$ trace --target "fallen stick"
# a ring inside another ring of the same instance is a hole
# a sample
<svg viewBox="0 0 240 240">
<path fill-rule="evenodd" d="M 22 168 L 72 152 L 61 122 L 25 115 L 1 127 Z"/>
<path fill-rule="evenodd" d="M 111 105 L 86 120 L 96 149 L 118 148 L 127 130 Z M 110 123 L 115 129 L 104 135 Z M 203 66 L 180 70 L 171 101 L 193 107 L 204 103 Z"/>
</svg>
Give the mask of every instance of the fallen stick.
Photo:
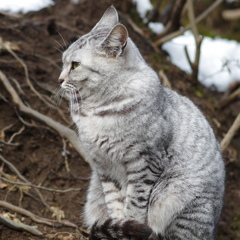
<svg viewBox="0 0 240 240">
<path fill-rule="evenodd" d="M 59 189 L 54 189 L 41 186 L 38 186 L 30 183 L 16 182 L 12 181 L 2 177 L 0 177 L 0 181 L 1 180 L 8 183 L 13 184 L 11 185 L 27 186 L 34 188 L 36 188 L 47 191 L 51 192 L 62 193 L 66 193 L 72 191 L 79 191 L 82 189 L 80 188 L 71 188 L 63 190 Z"/>
<path fill-rule="evenodd" d="M 233 124 L 230 128 L 225 136 L 222 140 L 220 145 L 222 153 L 226 148 L 227 148 L 231 141 L 234 136 L 240 127 L 240 113 L 239 113 Z"/>
<path fill-rule="evenodd" d="M 38 226 L 31 226 L 20 222 L 16 222 L 10 219 L 6 218 L 0 214 L 0 223 L 1 223 L 6 226 L 12 229 L 19 230 L 24 230 L 31 233 L 31 234 L 39 236 L 43 236 L 43 233 L 38 230 L 37 227 Z"/>
<path fill-rule="evenodd" d="M 10 83 L 8 79 L 3 73 L 4 72 L 0 71 L 0 79 L 8 92 L 11 95 L 13 103 L 16 105 L 20 112 L 38 120 L 44 123 L 59 133 L 61 136 L 66 138 L 72 145 L 81 156 L 86 160 L 86 158 L 84 158 L 84 155 L 82 149 L 80 145 L 80 142 L 77 135 L 74 131 L 58 122 L 47 116 L 25 105 L 20 98 L 15 90 Z"/>
<path fill-rule="evenodd" d="M 33 221 L 37 223 L 44 224 L 53 227 L 60 227 L 63 225 L 69 227 L 77 228 L 78 227 L 76 224 L 69 222 L 71 221 L 66 220 L 56 221 L 57 220 L 52 220 L 40 217 L 27 210 L 20 207 L 18 207 L 5 201 L 1 201 L 0 199 L 0 206 L 7 209 L 18 213 L 28 217 Z"/>
<path fill-rule="evenodd" d="M 7 164 L 10 169 L 17 174 L 18 177 L 24 182 L 28 184 L 30 184 L 30 183 L 18 170 L 12 163 L 7 160 L 1 155 L 0 156 L 0 160 L 4 162 L 6 164 Z M 44 205 L 45 206 L 51 211 L 51 209 L 47 202 L 44 199 L 42 195 L 39 190 L 35 188 L 36 189 L 34 189 L 37 194 Z"/>
<path fill-rule="evenodd" d="M 169 34 L 165 36 L 164 36 L 153 43 L 153 44 L 155 47 L 156 48 L 166 42 L 180 35 L 181 35 L 188 30 L 191 29 L 191 24 L 188 24 L 187 26 L 179 30 Z M 222 0 L 216 0 L 202 13 L 195 19 L 195 24 L 199 23 L 200 22 L 205 18 L 219 5 L 224 1 Z"/>
</svg>

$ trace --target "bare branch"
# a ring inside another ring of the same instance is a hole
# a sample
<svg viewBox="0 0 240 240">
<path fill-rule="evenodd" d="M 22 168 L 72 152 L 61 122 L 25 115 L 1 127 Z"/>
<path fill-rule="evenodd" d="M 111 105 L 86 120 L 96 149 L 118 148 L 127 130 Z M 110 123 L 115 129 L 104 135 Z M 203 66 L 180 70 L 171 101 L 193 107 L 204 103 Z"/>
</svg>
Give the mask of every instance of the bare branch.
<svg viewBox="0 0 240 240">
<path fill-rule="evenodd" d="M 240 18 L 240 9 L 233 9 L 229 10 L 224 10 L 222 13 L 222 17 L 226 20 L 235 20 Z"/>
<path fill-rule="evenodd" d="M 178 36 L 183 34 L 183 33 L 191 28 L 191 26 L 190 24 L 188 25 L 182 29 L 179 30 L 169 34 L 168 35 L 161 38 L 154 42 L 153 44 L 155 47 L 155 48 L 163 44 L 163 43 L 168 41 Z M 199 23 L 200 22 L 210 14 L 215 8 L 221 4 L 224 0 L 217 0 L 211 5 L 202 13 L 195 19 L 195 24 Z"/>
<path fill-rule="evenodd" d="M 196 43 L 199 41 L 199 34 L 197 28 L 196 22 L 195 21 L 195 17 L 193 4 L 193 0 L 187 0 L 187 4 L 188 16 L 190 22 L 191 28 L 191 30 L 194 36 Z"/>
<path fill-rule="evenodd" d="M 8 141 L 8 143 L 12 143 L 13 139 L 18 135 L 19 135 L 24 131 L 25 127 L 24 125 L 19 131 L 14 133 L 10 138 Z"/>
<path fill-rule="evenodd" d="M 26 81 L 31 90 L 37 95 L 35 96 L 37 96 L 46 104 L 50 107 L 52 107 L 52 104 L 48 102 L 48 101 L 44 99 L 42 95 L 35 89 L 31 82 L 29 78 L 29 75 L 28 68 L 24 61 L 20 58 L 18 56 L 10 47 L 6 46 L 3 44 L 2 43 L 2 47 L 8 51 L 22 66 L 24 70 L 25 76 Z"/>
<path fill-rule="evenodd" d="M 220 103 L 220 107 L 222 108 L 229 104 L 230 103 L 235 100 L 239 97 L 240 97 L 240 87 L 238 88 L 227 97 L 224 98 Z M 239 85 L 239 82 L 238 83 Z M 229 92 L 228 93 L 229 95 Z"/>
<path fill-rule="evenodd" d="M 38 230 L 37 231 L 37 226 L 30 226 L 26 224 L 20 222 L 16 222 L 3 216 L 0 213 L 0 223 L 1 223 L 6 226 L 13 229 L 20 230 L 24 230 L 28 232 L 29 232 L 34 235 L 41 236 L 44 234 Z"/>
<path fill-rule="evenodd" d="M 187 0 L 187 5 L 188 15 L 191 27 L 192 32 L 194 36 L 195 44 L 196 44 L 195 57 L 194 62 L 191 61 L 189 54 L 187 50 L 187 48 L 185 45 L 184 49 L 186 56 L 188 62 L 192 70 L 192 76 L 193 80 L 197 81 L 198 80 L 199 64 L 200 58 L 201 46 L 203 39 L 203 37 L 199 36 L 199 35 L 195 19 L 193 4 L 193 0 Z"/>
<path fill-rule="evenodd" d="M 166 87 L 170 88 L 171 90 L 172 87 L 170 82 L 168 78 L 164 72 L 163 70 L 160 70 L 158 73 L 161 80 L 162 80 L 162 84 Z"/>
<path fill-rule="evenodd" d="M 14 212 L 16 212 L 23 215 L 28 217 L 32 219 L 31 220 L 38 223 L 47 225 L 53 227 L 60 227 L 63 225 L 70 227 L 78 228 L 77 227 L 77 225 L 68 221 L 69 220 L 62 220 L 59 222 L 55 220 L 52 220 L 40 217 L 27 210 L 16 206 L 5 201 L 1 201 L 0 199 L 0 206 L 8 209 Z"/>
<path fill-rule="evenodd" d="M 168 12 L 169 10 L 170 15 L 169 19 L 167 21 L 165 28 L 158 36 L 160 38 L 166 35 L 171 32 L 175 31 L 175 30 L 179 29 L 180 25 L 181 14 L 183 9 L 186 2 L 186 0 L 174 0 L 170 2 L 168 7 L 166 8 L 170 7 L 169 8 Z"/>
<path fill-rule="evenodd" d="M 80 155 L 84 157 L 84 155 L 79 141 L 77 135 L 74 131 L 58 122 L 47 116 L 42 114 L 39 112 L 31 108 L 26 106 L 22 101 L 14 89 L 5 75 L 0 71 L 0 79 L 8 92 L 11 95 L 13 103 L 17 106 L 20 111 L 21 112 L 42 122 L 56 131 L 63 137 L 65 137 L 72 145 Z"/>
<path fill-rule="evenodd" d="M 7 178 L 0 177 L 1 181 L 2 179 L 3 181 L 14 185 L 27 186 L 40 189 L 43 190 L 51 192 L 64 193 L 66 193 L 72 191 L 79 191 L 82 189 L 80 188 L 71 188 L 63 190 L 58 189 L 54 189 L 41 186 L 38 186 L 30 183 L 16 182 L 6 179 Z"/>
<path fill-rule="evenodd" d="M 230 128 L 225 136 L 222 140 L 220 145 L 221 149 L 222 152 L 228 147 L 231 141 L 237 132 L 240 127 L 240 113 L 239 113 L 233 124 Z"/>
<path fill-rule="evenodd" d="M 193 64 L 190 58 L 187 48 L 187 46 L 184 46 L 184 51 L 188 62 L 192 70 L 193 67 Z"/>
<path fill-rule="evenodd" d="M 7 164 L 10 169 L 14 172 L 16 173 L 19 178 L 20 179 L 24 182 L 28 184 L 31 184 L 18 170 L 14 165 L 7 160 L 1 155 L 0 154 L 0 159 L 6 164 Z M 39 191 L 38 189 L 34 189 L 37 194 L 41 200 L 44 205 L 49 209 L 50 209 L 50 206 L 47 204 L 42 195 Z"/>
</svg>

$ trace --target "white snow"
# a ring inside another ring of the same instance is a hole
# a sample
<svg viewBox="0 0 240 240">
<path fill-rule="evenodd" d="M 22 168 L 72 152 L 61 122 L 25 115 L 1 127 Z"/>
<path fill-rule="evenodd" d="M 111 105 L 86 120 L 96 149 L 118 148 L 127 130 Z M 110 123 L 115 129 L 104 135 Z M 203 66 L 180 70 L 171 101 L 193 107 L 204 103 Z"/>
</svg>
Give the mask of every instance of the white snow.
<svg viewBox="0 0 240 240">
<path fill-rule="evenodd" d="M 162 23 L 158 22 L 150 22 L 148 25 L 149 27 L 154 33 L 159 34 L 163 31 L 165 27 Z"/>
<path fill-rule="evenodd" d="M 149 11 L 153 9 L 153 7 L 150 1 L 151 0 L 133 0 L 134 3 L 136 3 L 137 10 L 141 17 L 142 18 L 144 19 L 146 15 L 147 11 Z"/>
<path fill-rule="evenodd" d="M 203 85 L 214 88 L 219 91 L 224 91 L 228 88 L 229 84 L 235 81 L 240 81 L 240 45 L 238 42 L 231 40 L 225 40 L 227 39 L 205 37 L 202 43 L 201 47 L 201 51 L 199 69 L 199 80 Z M 182 36 L 177 37 L 172 40 L 168 42 L 163 44 L 162 48 L 169 53 L 171 61 L 177 66 L 181 69 L 188 73 L 191 73 L 191 69 L 187 61 L 186 56 L 184 52 L 184 46 L 188 46 L 187 47 L 191 60 L 193 61 L 195 54 L 195 45 L 194 38 L 191 32 L 189 31 Z"/>
<path fill-rule="evenodd" d="M 0 10 L 7 11 L 15 13 L 21 12 L 24 13 L 31 11 L 37 11 L 45 7 L 50 6 L 54 4 L 53 0 L 1 0 L 0 3 Z"/>
<path fill-rule="evenodd" d="M 199 69 L 199 73 L 198 77 L 200 82 L 207 87 L 213 88 L 219 91 L 225 91 L 233 81 L 240 81 L 240 43 L 232 40 L 228 40 L 219 38 L 213 38 L 205 37 L 202 43 L 201 47 L 201 51 Z M 177 37 L 167 43 L 163 44 L 162 48 L 169 53 L 171 61 L 178 67 L 187 73 L 191 73 L 191 69 L 187 61 L 186 56 L 184 52 L 184 46 L 188 46 L 187 47 L 191 60 L 193 60 L 195 56 L 195 42 L 192 33 L 189 31 L 182 36 Z M 146 20 L 146 13 L 153 8 L 149 0 L 133 0 L 137 6 L 137 10 L 145 22 Z M 149 26 L 154 33 L 158 34 L 163 31 L 164 27 L 161 23 L 154 23 L 150 22 Z M 233 2 L 238 0 L 227 0 L 227 2 Z"/>
</svg>

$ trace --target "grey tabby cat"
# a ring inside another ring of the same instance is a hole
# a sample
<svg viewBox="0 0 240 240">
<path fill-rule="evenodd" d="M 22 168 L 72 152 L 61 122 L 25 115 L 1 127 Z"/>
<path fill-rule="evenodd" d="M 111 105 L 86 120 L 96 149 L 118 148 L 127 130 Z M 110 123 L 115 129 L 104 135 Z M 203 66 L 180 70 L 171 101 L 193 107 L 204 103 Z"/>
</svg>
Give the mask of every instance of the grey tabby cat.
<svg viewBox="0 0 240 240">
<path fill-rule="evenodd" d="M 63 54 L 63 69 L 59 79 L 61 86 L 69 96 L 71 115 L 78 129 L 79 137 L 83 150 L 84 157 L 90 162 L 92 173 L 84 214 L 85 223 L 91 230 L 90 239 L 129 239 L 212 240 L 215 236 L 216 229 L 223 203 L 225 170 L 224 165 L 214 133 L 205 118 L 195 105 L 188 99 L 167 88 L 162 86 L 157 75 L 145 62 L 135 45 L 129 37 L 126 29 L 123 25 L 118 23 L 118 14 L 114 7 L 110 7 L 92 30 L 72 44 Z"/>
</svg>

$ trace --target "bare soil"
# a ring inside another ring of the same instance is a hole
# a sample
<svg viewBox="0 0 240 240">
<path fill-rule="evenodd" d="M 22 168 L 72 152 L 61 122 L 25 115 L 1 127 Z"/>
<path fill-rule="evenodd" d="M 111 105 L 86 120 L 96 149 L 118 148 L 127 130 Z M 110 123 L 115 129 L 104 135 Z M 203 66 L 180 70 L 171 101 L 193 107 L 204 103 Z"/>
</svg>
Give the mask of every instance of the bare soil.
<svg viewBox="0 0 240 240">
<path fill-rule="evenodd" d="M 29 218 L 19 214 L 15 215 L 18 219 L 27 224 L 37 226 L 39 230 L 45 234 L 46 239 L 67 240 L 88 238 L 83 230 L 81 214 L 85 199 L 90 173 L 89 165 L 81 158 L 75 149 L 67 142 L 65 147 L 64 141 L 58 133 L 36 120 L 24 115 L 15 108 L 9 95 L 0 81 L 0 154 L 14 165 L 26 179 L 33 184 L 55 189 L 81 188 L 81 190 L 64 193 L 59 193 L 40 190 L 47 203 L 64 211 L 65 219 L 77 224 L 79 228 L 74 228 L 62 226 L 52 227 L 34 222 Z M 19 58 L 23 60 L 27 67 L 32 85 L 44 96 L 52 96 L 52 90 L 60 88 L 57 80 L 61 70 L 61 52 L 65 47 L 92 28 L 106 9 L 113 3 L 120 11 L 122 10 L 121 1 L 101 0 L 102 1 L 82 0 L 79 4 L 58 0 L 55 5 L 37 12 L 31 12 L 18 18 L 0 13 L 0 36 L 4 42 L 8 41 L 17 46 L 15 52 Z M 174 89 L 180 93 L 187 96 L 195 102 L 204 113 L 210 122 L 220 142 L 240 110 L 240 100 L 236 101 L 224 108 L 220 108 L 222 94 L 206 89 L 194 81 L 187 75 L 179 70 L 168 61 L 164 53 L 156 53 L 151 46 L 148 39 L 135 32 L 124 17 L 120 21 L 126 25 L 132 38 L 137 44 L 144 57 L 156 71 L 163 69 Z M 224 154 L 227 172 L 225 204 L 219 226 L 217 239 L 234 240 L 240 239 L 240 136 L 239 131 Z M 62 119 L 57 110 L 49 107 L 33 93 L 26 81 L 23 66 L 7 51 L 0 48 L 0 69 L 9 79 L 23 101 L 34 109 L 70 127 L 75 129 L 69 117 L 67 102 L 63 99 L 61 104 L 57 104 L 69 122 Z M 15 188 L 11 185 L 6 186 L 0 179 L 0 199 L 28 210 L 37 215 L 45 218 L 54 219 L 51 212 L 45 207 L 33 189 L 26 192 L 23 188 Z M 29 240 L 41 238 L 26 232 L 14 230 L 0 224 L 0 240 Z M 8 141 L 14 133 L 18 132 L 24 125 L 24 130 L 14 138 L 13 143 L 19 143 L 15 146 L 2 143 Z M 0 168 L 5 174 L 16 175 L 8 166 L 0 161 Z M 0 208 L 0 212 L 15 213 L 5 208 Z M 22 120 L 32 125 L 28 127 Z M 0 177 L 4 177 L 1 172 Z"/>
</svg>

